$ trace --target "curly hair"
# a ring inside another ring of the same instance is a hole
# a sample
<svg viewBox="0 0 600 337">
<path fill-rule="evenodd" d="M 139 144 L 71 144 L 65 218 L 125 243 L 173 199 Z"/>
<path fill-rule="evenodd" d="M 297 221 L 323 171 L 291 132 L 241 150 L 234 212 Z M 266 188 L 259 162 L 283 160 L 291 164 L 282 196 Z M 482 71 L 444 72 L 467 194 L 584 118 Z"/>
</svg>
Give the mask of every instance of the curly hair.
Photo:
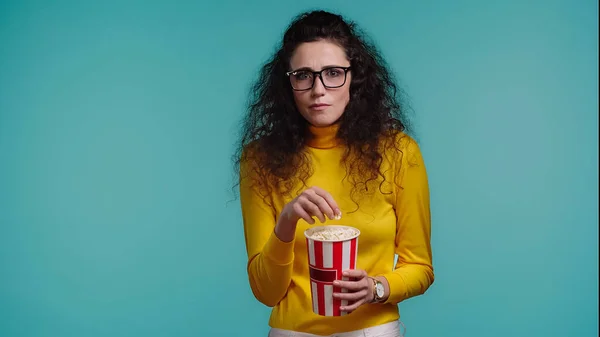
<svg viewBox="0 0 600 337">
<path fill-rule="evenodd" d="M 241 162 L 252 161 L 260 189 L 267 195 L 276 187 L 280 193 L 291 193 L 298 179 L 306 186 L 305 181 L 311 174 L 310 164 L 304 151 L 307 138 L 308 122 L 302 117 L 294 103 L 291 85 L 285 73 L 289 70 L 290 57 L 300 43 L 322 40 L 332 41 L 342 47 L 351 63 L 352 75 L 350 86 L 350 100 L 339 122 L 338 138 L 347 148 L 342 160 L 347 166 L 348 175 L 353 183 L 355 193 L 367 189 L 367 183 L 383 175 L 380 169 L 382 160 L 381 145 L 400 132 L 408 133 L 409 125 L 405 108 L 399 97 L 400 91 L 391 72 L 377 49 L 360 30 L 354 22 L 348 22 L 340 15 L 323 11 L 312 11 L 298 15 L 291 23 L 285 32 L 281 44 L 270 60 L 262 68 L 258 78 L 251 90 L 247 113 L 243 119 L 241 135 L 234 158 L 238 174 Z"/>
</svg>

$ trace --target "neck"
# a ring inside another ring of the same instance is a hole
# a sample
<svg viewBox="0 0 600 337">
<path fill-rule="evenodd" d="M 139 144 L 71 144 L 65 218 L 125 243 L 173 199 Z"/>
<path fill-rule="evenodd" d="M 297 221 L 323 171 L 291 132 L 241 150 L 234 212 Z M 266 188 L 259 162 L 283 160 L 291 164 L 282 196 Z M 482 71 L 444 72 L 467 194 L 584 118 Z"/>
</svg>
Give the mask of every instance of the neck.
<svg viewBox="0 0 600 337">
<path fill-rule="evenodd" d="M 331 125 L 319 127 L 309 124 L 308 130 L 309 134 L 307 142 L 307 146 L 315 148 L 324 149 L 333 148 L 340 144 L 337 138 L 337 133 L 339 129 L 339 123 L 335 123 Z"/>
</svg>

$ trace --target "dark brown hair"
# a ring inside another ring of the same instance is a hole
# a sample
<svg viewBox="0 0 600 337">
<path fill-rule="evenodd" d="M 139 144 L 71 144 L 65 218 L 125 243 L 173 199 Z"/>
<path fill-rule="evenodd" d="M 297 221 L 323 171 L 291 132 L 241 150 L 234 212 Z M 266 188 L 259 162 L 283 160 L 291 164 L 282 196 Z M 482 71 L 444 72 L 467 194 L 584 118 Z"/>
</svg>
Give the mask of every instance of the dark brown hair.
<svg viewBox="0 0 600 337">
<path fill-rule="evenodd" d="M 250 94 L 250 102 L 242 124 L 241 136 L 234 159 L 236 172 L 239 173 L 240 163 L 247 161 L 252 162 L 259 186 L 266 196 L 276 187 L 280 193 L 297 193 L 292 190 L 298 181 L 304 182 L 311 174 L 310 164 L 303 152 L 307 138 L 307 122 L 295 107 L 291 86 L 285 73 L 289 70 L 289 61 L 297 46 L 302 43 L 320 40 L 329 40 L 343 47 L 351 64 L 352 79 L 350 85 L 350 100 L 339 122 L 338 138 L 345 144 L 347 149 L 343 161 L 348 167 L 348 174 L 355 186 L 354 193 L 366 190 L 367 182 L 381 177 L 380 167 L 382 160 L 381 145 L 383 140 L 387 141 L 400 132 L 408 132 L 408 122 L 405 109 L 399 96 L 400 91 L 391 72 L 375 46 L 361 33 L 355 23 L 346 21 L 341 15 L 323 11 L 312 11 L 300 15 L 293 20 L 285 32 L 281 44 L 270 60 L 263 66 Z"/>
</svg>

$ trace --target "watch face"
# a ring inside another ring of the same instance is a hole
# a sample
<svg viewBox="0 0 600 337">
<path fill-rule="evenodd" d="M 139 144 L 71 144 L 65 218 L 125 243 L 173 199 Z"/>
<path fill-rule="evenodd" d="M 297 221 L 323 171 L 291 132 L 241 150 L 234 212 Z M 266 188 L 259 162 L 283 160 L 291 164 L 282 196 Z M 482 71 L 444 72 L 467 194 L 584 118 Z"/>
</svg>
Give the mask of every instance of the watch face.
<svg viewBox="0 0 600 337">
<path fill-rule="evenodd" d="M 383 284 L 379 283 L 378 282 L 376 288 L 377 296 L 379 297 L 383 297 L 384 293 L 384 289 Z"/>
</svg>

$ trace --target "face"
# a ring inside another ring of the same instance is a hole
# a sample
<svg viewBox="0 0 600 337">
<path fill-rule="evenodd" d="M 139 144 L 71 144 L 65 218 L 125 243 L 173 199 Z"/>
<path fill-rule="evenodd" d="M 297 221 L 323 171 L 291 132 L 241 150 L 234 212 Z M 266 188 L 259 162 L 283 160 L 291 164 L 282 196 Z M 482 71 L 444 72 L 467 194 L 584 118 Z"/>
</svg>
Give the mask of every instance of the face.
<svg viewBox="0 0 600 337">
<path fill-rule="evenodd" d="M 349 92 L 351 77 L 351 71 L 347 72 L 345 83 L 341 87 L 333 88 L 325 88 L 323 81 L 330 86 L 343 82 L 344 72 L 332 69 L 322 73 L 323 82 L 318 75 L 312 74 L 315 83 L 311 89 L 301 91 L 293 90 L 294 98 L 297 108 L 304 118 L 311 124 L 318 127 L 328 126 L 335 123 L 342 115 L 349 101 Z M 302 43 L 296 49 L 290 60 L 291 71 L 303 70 L 316 71 L 332 67 L 349 67 L 350 63 L 343 48 L 329 41 L 321 40 L 313 42 Z M 308 71 L 298 76 L 290 75 L 292 81 L 312 83 Z"/>
</svg>

